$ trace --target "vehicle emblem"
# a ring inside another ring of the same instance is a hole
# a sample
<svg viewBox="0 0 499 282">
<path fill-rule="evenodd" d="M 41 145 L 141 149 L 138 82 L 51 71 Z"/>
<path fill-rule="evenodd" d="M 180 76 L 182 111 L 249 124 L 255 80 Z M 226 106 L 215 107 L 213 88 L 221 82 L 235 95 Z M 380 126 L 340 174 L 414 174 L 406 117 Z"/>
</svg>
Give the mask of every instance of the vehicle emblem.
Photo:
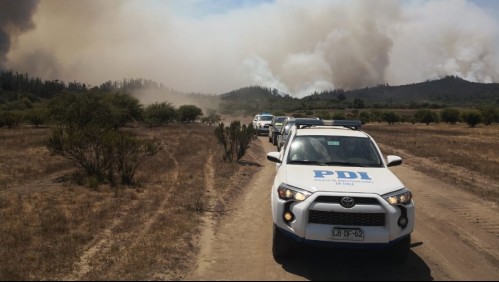
<svg viewBox="0 0 499 282">
<path fill-rule="evenodd" d="M 351 208 L 355 206 L 355 202 L 353 198 L 349 197 L 343 197 L 340 202 L 341 206 L 345 207 L 346 208 Z"/>
</svg>

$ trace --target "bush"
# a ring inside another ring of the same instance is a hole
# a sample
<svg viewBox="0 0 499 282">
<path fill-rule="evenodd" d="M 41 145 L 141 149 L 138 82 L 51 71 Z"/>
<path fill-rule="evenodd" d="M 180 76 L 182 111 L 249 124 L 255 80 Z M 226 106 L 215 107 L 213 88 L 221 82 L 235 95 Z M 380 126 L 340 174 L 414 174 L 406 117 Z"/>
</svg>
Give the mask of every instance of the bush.
<svg viewBox="0 0 499 282">
<path fill-rule="evenodd" d="M 115 95 L 106 98 L 94 93 L 86 93 L 81 95 L 74 95 L 64 94 L 54 99 L 49 106 L 49 110 L 53 119 L 58 123 L 45 141 L 46 146 L 52 154 L 61 156 L 71 161 L 74 165 L 82 170 L 93 187 L 96 182 L 101 183 L 107 180 L 113 185 L 115 184 L 115 177 L 118 173 L 122 183 L 128 185 L 132 184 L 135 173 L 140 164 L 160 150 L 157 142 L 141 140 L 130 134 L 119 130 L 126 122 L 140 118 L 141 107 L 138 105 L 138 101 L 125 95 Z"/>
<path fill-rule="evenodd" d="M 473 128 L 478 124 L 482 122 L 482 117 L 480 112 L 476 111 L 468 111 L 463 113 L 463 121 L 464 121 L 472 128 Z"/>
<path fill-rule="evenodd" d="M 133 185 L 133 179 L 139 166 L 145 161 L 153 156 L 161 150 L 160 143 L 155 140 L 140 140 L 129 134 L 119 134 L 114 143 L 117 171 L 120 175 L 121 183 L 127 185 Z"/>
<path fill-rule="evenodd" d="M 144 161 L 153 156 L 160 150 L 159 142 L 151 140 L 141 140 L 129 133 L 94 127 L 87 127 L 80 129 L 74 129 L 58 127 L 51 132 L 46 141 L 46 146 L 52 154 L 61 156 L 71 161 L 79 168 L 83 170 L 89 179 L 95 179 L 101 183 L 107 180 L 113 185 L 115 174 L 119 174 L 122 184 L 127 185 L 133 184 L 133 178 L 138 168 Z"/>
<path fill-rule="evenodd" d="M 250 143 L 257 138 L 258 132 L 254 129 L 252 124 L 246 125 L 241 125 L 240 121 L 234 121 L 228 126 L 226 126 L 221 122 L 215 130 L 215 135 L 220 143 L 224 149 L 224 154 L 223 159 L 226 161 L 232 162 L 235 156 L 238 161 L 245 155 L 246 151 L 249 147 Z"/>
<path fill-rule="evenodd" d="M 178 116 L 181 122 L 185 122 L 189 123 L 196 120 L 197 118 L 203 114 L 201 109 L 199 107 L 192 105 L 183 105 L 178 108 L 177 113 L 178 111 Z"/>
<path fill-rule="evenodd" d="M 443 110 L 442 110 L 440 114 L 441 121 L 452 124 L 456 124 L 459 120 L 460 122 L 460 111 L 457 109 L 451 108 L 447 108 Z"/>
<path fill-rule="evenodd" d="M 415 115 L 415 120 L 418 122 L 424 123 L 427 125 L 434 122 L 435 123 L 439 121 L 438 115 L 434 112 L 430 110 L 426 109 L 420 109 L 422 110 L 418 110 Z"/>
<path fill-rule="evenodd" d="M 370 117 L 371 119 L 369 112 L 368 112 L 362 111 L 364 112 L 360 112 L 359 117 L 360 120 L 362 124 L 366 124 L 366 123 L 370 122 Z"/>
<path fill-rule="evenodd" d="M 381 119 L 386 122 L 388 122 L 389 125 L 393 125 L 401 120 L 401 117 L 396 113 L 392 111 L 386 111 L 381 114 Z"/>
<path fill-rule="evenodd" d="M 174 105 L 168 102 L 162 102 L 160 103 L 156 102 L 146 107 L 144 115 L 145 115 L 145 119 L 148 124 L 152 127 L 154 125 L 160 125 L 164 123 L 169 123 L 176 120 L 176 109 Z"/>
<path fill-rule="evenodd" d="M 203 117 L 202 120 L 203 123 L 207 123 L 210 127 L 215 124 L 220 122 L 222 117 L 215 112 L 211 112 L 207 117 Z"/>
</svg>

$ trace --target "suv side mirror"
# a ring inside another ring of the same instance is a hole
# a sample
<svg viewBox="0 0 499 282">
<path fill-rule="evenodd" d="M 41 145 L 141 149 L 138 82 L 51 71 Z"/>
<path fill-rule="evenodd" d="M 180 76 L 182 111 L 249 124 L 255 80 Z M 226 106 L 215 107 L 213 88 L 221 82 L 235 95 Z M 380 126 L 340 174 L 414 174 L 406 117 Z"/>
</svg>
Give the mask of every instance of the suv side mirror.
<svg viewBox="0 0 499 282">
<path fill-rule="evenodd" d="M 271 152 L 267 154 L 267 160 L 277 163 L 281 163 L 280 157 L 280 153 L 278 152 Z"/>
<path fill-rule="evenodd" d="M 388 167 L 401 165 L 402 163 L 402 158 L 398 156 L 393 155 L 389 155 L 388 157 L 387 155 L 387 165 Z"/>
</svg>

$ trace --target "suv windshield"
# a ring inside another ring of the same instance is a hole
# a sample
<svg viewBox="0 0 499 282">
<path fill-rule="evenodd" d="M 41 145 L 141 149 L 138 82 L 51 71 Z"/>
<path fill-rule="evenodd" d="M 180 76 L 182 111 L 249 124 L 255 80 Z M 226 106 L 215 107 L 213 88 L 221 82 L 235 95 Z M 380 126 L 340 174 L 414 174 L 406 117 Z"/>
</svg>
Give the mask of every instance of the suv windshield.
<svg viewBox="0 0 499 282">
<path fill-rule="evenodd" d="M 274 116 L 260 116 L 259 120 L 266 121 L 271 121 L 273 117 Z"/>
<path fill-rule="evenodd" d="M 287 163 L 293 164 L 328 165 L 350 166 L 373 167 L 382 167 L 382 161 L 374 145 L 369 138 L 342 136 L 297 136 L 290 145 Z"/>
<path fill-rule="evenodd" d="M 277 123 L 281 123 L 282 125 L 282 122 L 287 118 L 285 117 L 280 117 L 276 118 L 274 122 L 277 124 Z"/>
</svg>

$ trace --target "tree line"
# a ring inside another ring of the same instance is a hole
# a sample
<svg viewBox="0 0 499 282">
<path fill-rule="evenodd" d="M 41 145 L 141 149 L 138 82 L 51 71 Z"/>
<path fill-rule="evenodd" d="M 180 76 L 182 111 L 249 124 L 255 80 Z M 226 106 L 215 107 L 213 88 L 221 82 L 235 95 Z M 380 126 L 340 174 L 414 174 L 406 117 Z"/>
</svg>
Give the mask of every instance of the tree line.
<svg viewBox="0 0 499 282">
<path fill-rule="evenodd" d="M 391 125 L 402 122 L 430 124 L 442 122 L 450 124 L 465 123 L 470 127 L 474 127 L 479 124 L 490 125 L 493 123 L 499 123 L 499 111 L 496 107 L 488 105 L 480 107 L 476 109 L 469 109 L 447 108 L 438 110 L 430 109 L 419 109 L 412 113 L 401 113 L 394 110 L 381 110 L 377 109 L 367 110 L 354 110 L 347 112 L 331 112 L 323 110 L 321 111 L 309 111 L 302 114 L 292 114 L 296 117 L 314 116 L 323 119 L 333 119 L 337 120 L 350 119 L 358 119 L 364 124 L 372 122 L 385 122 Z"/>
<path fill-rule="evenodd" d="M 144 106 L 135 98 L 127 94 L 110 90 L 104 87 L 94 87 L 89 89 L 86 85 L 71 83 L 67 85 L 63 82 L 45 81 L 22 74 L 4 71 L 0 77 L 1 97 L 5 99 L 0 104 L 0 127 L 14 128 L 24 122 L 33 124 L 33 126 L 48 125 L 50 132 L 44 143 L 52 155 L 57 155 L 67 159 L 82 171 L 84 182 L 90 186 L 108 183 L 115 187 L 134 185 L 134 177 L 139 166 L 162 149 L 164 145 L 160 140 L 140 138 L 124 127 L 132 123 L 137 123 L 150 127 L 155 127 L 170 123 L 191 123 L 203 115 L 202 109 L 194 105 L 184 105 L 177 107 L 166 101 Z M 206 123 L 213 124 L 221 119 L 212 111 L 206 118 Z M 36 96 L 39 91 L 50 91 L 50 95 Z"/>
</svg>

